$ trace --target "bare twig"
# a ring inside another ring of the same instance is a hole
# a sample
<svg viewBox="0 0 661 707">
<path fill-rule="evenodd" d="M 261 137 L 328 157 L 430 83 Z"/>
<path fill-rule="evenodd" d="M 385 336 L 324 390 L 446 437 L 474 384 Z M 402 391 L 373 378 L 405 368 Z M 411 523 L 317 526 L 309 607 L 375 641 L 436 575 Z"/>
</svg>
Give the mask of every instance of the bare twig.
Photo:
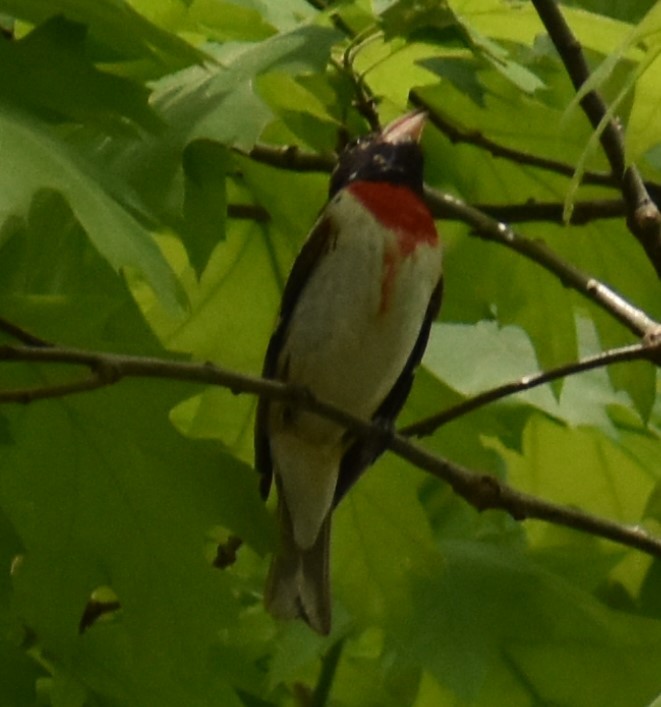
<svg viewBox="0 0 661 707">
<path fill-rule="evenodd" d="M 330 647 L 324 656 L 322 661 L 321 670 L 314 690 L 311 696 L 308 707 L 326 707 L 330 702 L 330 695 L 344 646 L 344 639 L 340 639 Z"/>
<path fill-rule="evenodd" d="M 47 341 L 34 335 L 14 323 L 9 321 L 4 318 L 0 317 L 0 330 L 20 342 L 28 346 L 40 347 L 44 347 L 52 345 Z"/>
<path fill-rule="evenodd" d="M 261 223 L 266 223 L 270 221 L 270 214 L 264 207 L 252 204 L 243 204 L 231 203 L 233 204 L 228 204 L 227 213 L 230 218 L 245 220 L 252 220 Z"/>
<path fill-rule="evenodd" d="M 517 520 L 537 518 L 602 537 L 661 558 L 661 541 L 638 527 L 630 527 L 517 491 L 494 477 L 474 472 L 431 454 L 402 435 L 384 430 L 382 426 L 357 417 L 333 405 L 317 399 L 305 389 L 224 369 L 210 364 L 172 361 L 149 357 L 132 356 L 51 346 L 47 348 L 22 345 L 0 345 L 0 361 L 19 361 L 47 364 L 65 364 L 87 367 L 92 371 L 96 387 L 112 385 L 124 378 L 152 378 L 188 381 L 224 387 L 236 394 L 248 393 L 291 402 L 341 425 L 357 436 L 380 437 L 385 447 L 413 464 L 443 480 L 478 510 L 501 509 Z M 44 397 L 35 389 L 32 395 L 23 394 L 21 401 L 25 403 Z M 13 400 L 9 391 L 0 395 L 0 400 Z M 50 388 L 52 395 L 63 393 Z"/>
<path fill-rule="evenodd" d="M 657 273 L 661 278 L 661 214 L 649 194 L 639 172 L 635 166 L 626 164 L 624 140 L 621 126 L 616 119 L 607 120 L 599 138 L 614 175 L 619 181 L 623 196 L 628 208 L 627 223 L 630 231 L 641 244 Z M 561 58 L 574 87 L 578 91 L 591 75 L 580 44 L 567 23 L 556 0 L 532 0 L 536 10 Z M 600 94 L 592 89 L 582 97 L 580 104 L 594 129 L 598 129 L 606 118 L 608 109 Z"/>
<path fill-rule="evenodd" d="M 518 234 L 506 224 L 497 221 L 479 210 L 448 194 L 427 188 L 424 194 L 435 216 L 446 217 L 450 213 L 456 218 L 470 225 L 477 236 L 506 246 L 534 261 L 557 276 L 565 286 L 571 287 L 598 305 L 623 324 L 638 337 L 646 336 L 650 331 L 656 331 L 659 325 L 641 310 L 635 307 L 618 295 L 604 284 L 587 275 L 570 263 L 566 262 L 541 241 L 528 239 Z"/>
<path fill-rule="evenodd" d="M 91 391 L 109 385 L 112 381 L 93 371 L 88 377 L 60 384 L 38 386 L 27 388 L 19 388 L 8 390 L 0 390 L 0 403 L 13 403 L 26 404 L 40 400 L 64 397 L 73 394 Z"/>
<path fill-rule="evenodd" d="M 267 145 L 257 144 L 247 152 L 234 147 L 235 152 L 259 162 L 283 169 L 300 172 L 330 172 L 334 167 L 338 157 L 333 154 L 322 154 L 307 152 L 295 145 L 278 147 Z"/>
<path fill-rule="evenodd" d="M 654 361 L 661 353 L 661 341 L 652 340 L 637 344 L 613 349 L 546 371 L 525 376 L 519 379 L 482 392 L 448 409 L 400 429 L 399 433 L 408 437 L 421 437 L 431 434 L 437 429 L 447 423 L 494 402 L 518 393 L 529 390 L 562 378 L 616 363 L 644 359 Z"/>
<path fill-rule="evenodd" d="M 564 214 L 564 204 L 559 202 L 540 202 L 532 200 L 523 203 L 501 204 L 474 204 L 474 208 L 478 209 L 496 220 L 510 224 L 528 222 L 547 222 L 556 223 L 561 225 L 565 223 Z M 620 218 L 626 215 L 626 206 L 621 199 L 588 200 L 575 202 L 573 208 L 569 222 L 574 225 L 583 225 L 597 220 L 604 219 Z"/>
<path fill-rule="evenodd" d="M 460 143 L 471 144 L 488 152 L 495 157 L 503 158 L 518 164 L 531 166 L 572 178 L 576 167 L 566 162 L 529 153 L 503 145 L 485 136 L 478 130 L 470 130 L 456 125 L 437 111 L 415 91 L 411 91 L 409 99 L 413 104 L 424 109 L 428 112 L 430 122 L 454 143 Z M 584 181 L 590 184 L 610 187 L 617 186 L 618 182 L 612 174 L 606 172 L 586 171 L 584 175 Z"/>
<path fill-rule="evenodd" d="M 362 42 L 360 35 L 347 47 L 343 54 L 342 63 L 336 67 L 346 75 L 352 84 L 355 96 L 354 105 L 370 126 L 371 131 L 377 131 L 381 130 L 380 120 L 376 108 L 376 100 L 365 80 L 364 76 L 357 72 L 354 67 L 354 61 L 359 51 L 374 38 L 374 34 L 363 37 Z"/>
</svg>

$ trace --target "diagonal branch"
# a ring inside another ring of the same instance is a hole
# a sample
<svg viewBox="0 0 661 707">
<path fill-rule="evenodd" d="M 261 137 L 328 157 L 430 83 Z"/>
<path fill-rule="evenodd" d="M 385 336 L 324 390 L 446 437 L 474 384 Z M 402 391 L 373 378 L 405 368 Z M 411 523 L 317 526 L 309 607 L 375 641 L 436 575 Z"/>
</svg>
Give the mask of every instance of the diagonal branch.
<svg viewBox="0 0 661 707">
<path fill-rule="evenodd" d="M 478 510 L 497 509 L 505 511 L 517 520 L 536 518 L 611 540 L 661 558 L 661 539 L 654 537 L 639 527 L 620 524 L 576 509 L 554 503 L 516 490 L 491 475 L 474 472 L 428 452 L 402 435 L 384 430 L 382 426 L 360 418 L 316 398 L 305 389 L 270 380 L 242 374 L 207 363 L 195 363 L 83 350 L 54 346 L 0 345 L 0 361 L 18 361 L 46 364 L 63 364 L 86 367 L 92 372 L 96 387 L 110 386 L 125 378 L 149 378 L 185 381 L 224 387 L 236 394 L 248 393 L 291 402 L 341 425 L 359 437 L 380 437 L 385 447 L 409 462 L 446 482 L 461 496 Z M 32 395 L 23 395 L 21 402 L 27 403 L 44 397 L 35 388 Z M 11 390 L 0 394 L 0 401 L 12 401 Z M 65 395 L 61 386 L 59 391 L 51 388 L 52 395 Z M 649 344 L 657 347 L 659 342 L 650 337 Z"/>
<path fill-rule="evenodd" d="M 562 378 L 616 363 L 627 362 L 641 359 L 655 361 L 661 354 L 661 341 L 650 340 L 642 343 L 613 349 L 546 371 L 525 376 L 517 380 L 487 390 L 443 411 L 400 429 L 399 433 L 408 437 L 421 437 L 432 434 L 437 428 L 491 403 L 521 392 L 529 390 Z"/>
<path fill-rule="evenodd" d="M 643 311 L 635 307 L 604 284 L 589 276 L 573 265 L 563 260 L 542 241 L 525 238 L 505 224 L 493 219 L 481 211 L 446 193 L 427 188 L 425 194 L 427 201 L 435 216 L 446 216 L 451 213 L 453 217 L 470 225 L 478 237 L 501 244 L 529 258 L 557 276 L 564 285 L 576 290 L 602 308 L 619 321 L 638 337 L 643 337 L 658 329 L 659 324 L 646 315 Z"/>
<path fill-rule="evenodd" d="M 623 133 L 621 126 L 616 119 L 607 119 L 608 109 L 601 95 L 595 90 L 590 90 L 580 99 L 580 105 L 595 130 L 602 130 L 599 137 L 604 152 L 610 164 L 613 175 L 619 181 L 623 197 L 628 207 L 627 224 L 630 231 L 643 247 L 657 273 L 661 278 L 661 214 L 650 196 L 639 172 L 634 165 L 627 166 Z M 590 76 L 590 71 L 580 44 L 567 23 L 556 0 L 532 0 L 536 10 L 561 58 L 574 87 L 578 92 Z"/>
</svg>

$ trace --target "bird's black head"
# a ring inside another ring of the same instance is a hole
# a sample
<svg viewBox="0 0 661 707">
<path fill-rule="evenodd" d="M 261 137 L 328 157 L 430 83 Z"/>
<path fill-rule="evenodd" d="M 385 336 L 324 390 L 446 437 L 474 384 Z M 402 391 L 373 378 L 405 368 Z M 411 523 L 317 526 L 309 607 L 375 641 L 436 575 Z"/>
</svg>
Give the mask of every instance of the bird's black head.
<svg viewBox="0 0 661 707">
<path fill-rule="evenodd" d="M 339 157 L 338 163 L 331 177 L 329 191 L 329 197 L 333 196 L 341 189 L 356 181 L 383 181 L 393 184 L 400 184 L 408 187 L 418 194 L 423 195 L 423 156 L 418 142 L 425 120 L 425 114 L 417 112 L 403 117 L 392 123 L 381 132 L 362 137 L 348 145 Z"/>
</svg>

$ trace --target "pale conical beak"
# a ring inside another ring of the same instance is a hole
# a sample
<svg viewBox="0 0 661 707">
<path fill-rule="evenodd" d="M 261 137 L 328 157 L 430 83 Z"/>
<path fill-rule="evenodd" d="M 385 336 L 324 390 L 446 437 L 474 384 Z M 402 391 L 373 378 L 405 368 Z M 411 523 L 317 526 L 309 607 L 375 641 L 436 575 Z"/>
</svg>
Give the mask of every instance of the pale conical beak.
<svg viewBox="0 0 661 707">
<path fill-rule="evenodd" d="M 423 130 L 427 119 L 427 113 L 424 111 L 414 111 L 403 116 L 390 123 L 383 131 L 380 138 L 385 142 L 393 144 L 410 141 L 419 142 Z"/>
</svg>

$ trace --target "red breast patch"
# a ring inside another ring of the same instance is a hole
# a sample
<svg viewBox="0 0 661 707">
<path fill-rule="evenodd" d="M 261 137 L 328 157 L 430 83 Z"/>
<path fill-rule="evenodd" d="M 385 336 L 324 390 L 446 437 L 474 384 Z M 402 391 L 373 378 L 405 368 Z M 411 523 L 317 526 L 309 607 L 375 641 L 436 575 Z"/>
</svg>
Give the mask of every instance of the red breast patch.
<svg viewBox="0 0 661 707">
<path fill-rule="evenodd" d="M 425 203 L 407 187 L 383 182 L 357 181 L 349 185 L 348 189 L 364 206 L 370 210 L 377 220 L 397 234 L 401 254 L 406 257 L 419 245 L 425 243 L 433 245 L 437 242 L 438 236 L 432 216 Z"/>
</svg>

